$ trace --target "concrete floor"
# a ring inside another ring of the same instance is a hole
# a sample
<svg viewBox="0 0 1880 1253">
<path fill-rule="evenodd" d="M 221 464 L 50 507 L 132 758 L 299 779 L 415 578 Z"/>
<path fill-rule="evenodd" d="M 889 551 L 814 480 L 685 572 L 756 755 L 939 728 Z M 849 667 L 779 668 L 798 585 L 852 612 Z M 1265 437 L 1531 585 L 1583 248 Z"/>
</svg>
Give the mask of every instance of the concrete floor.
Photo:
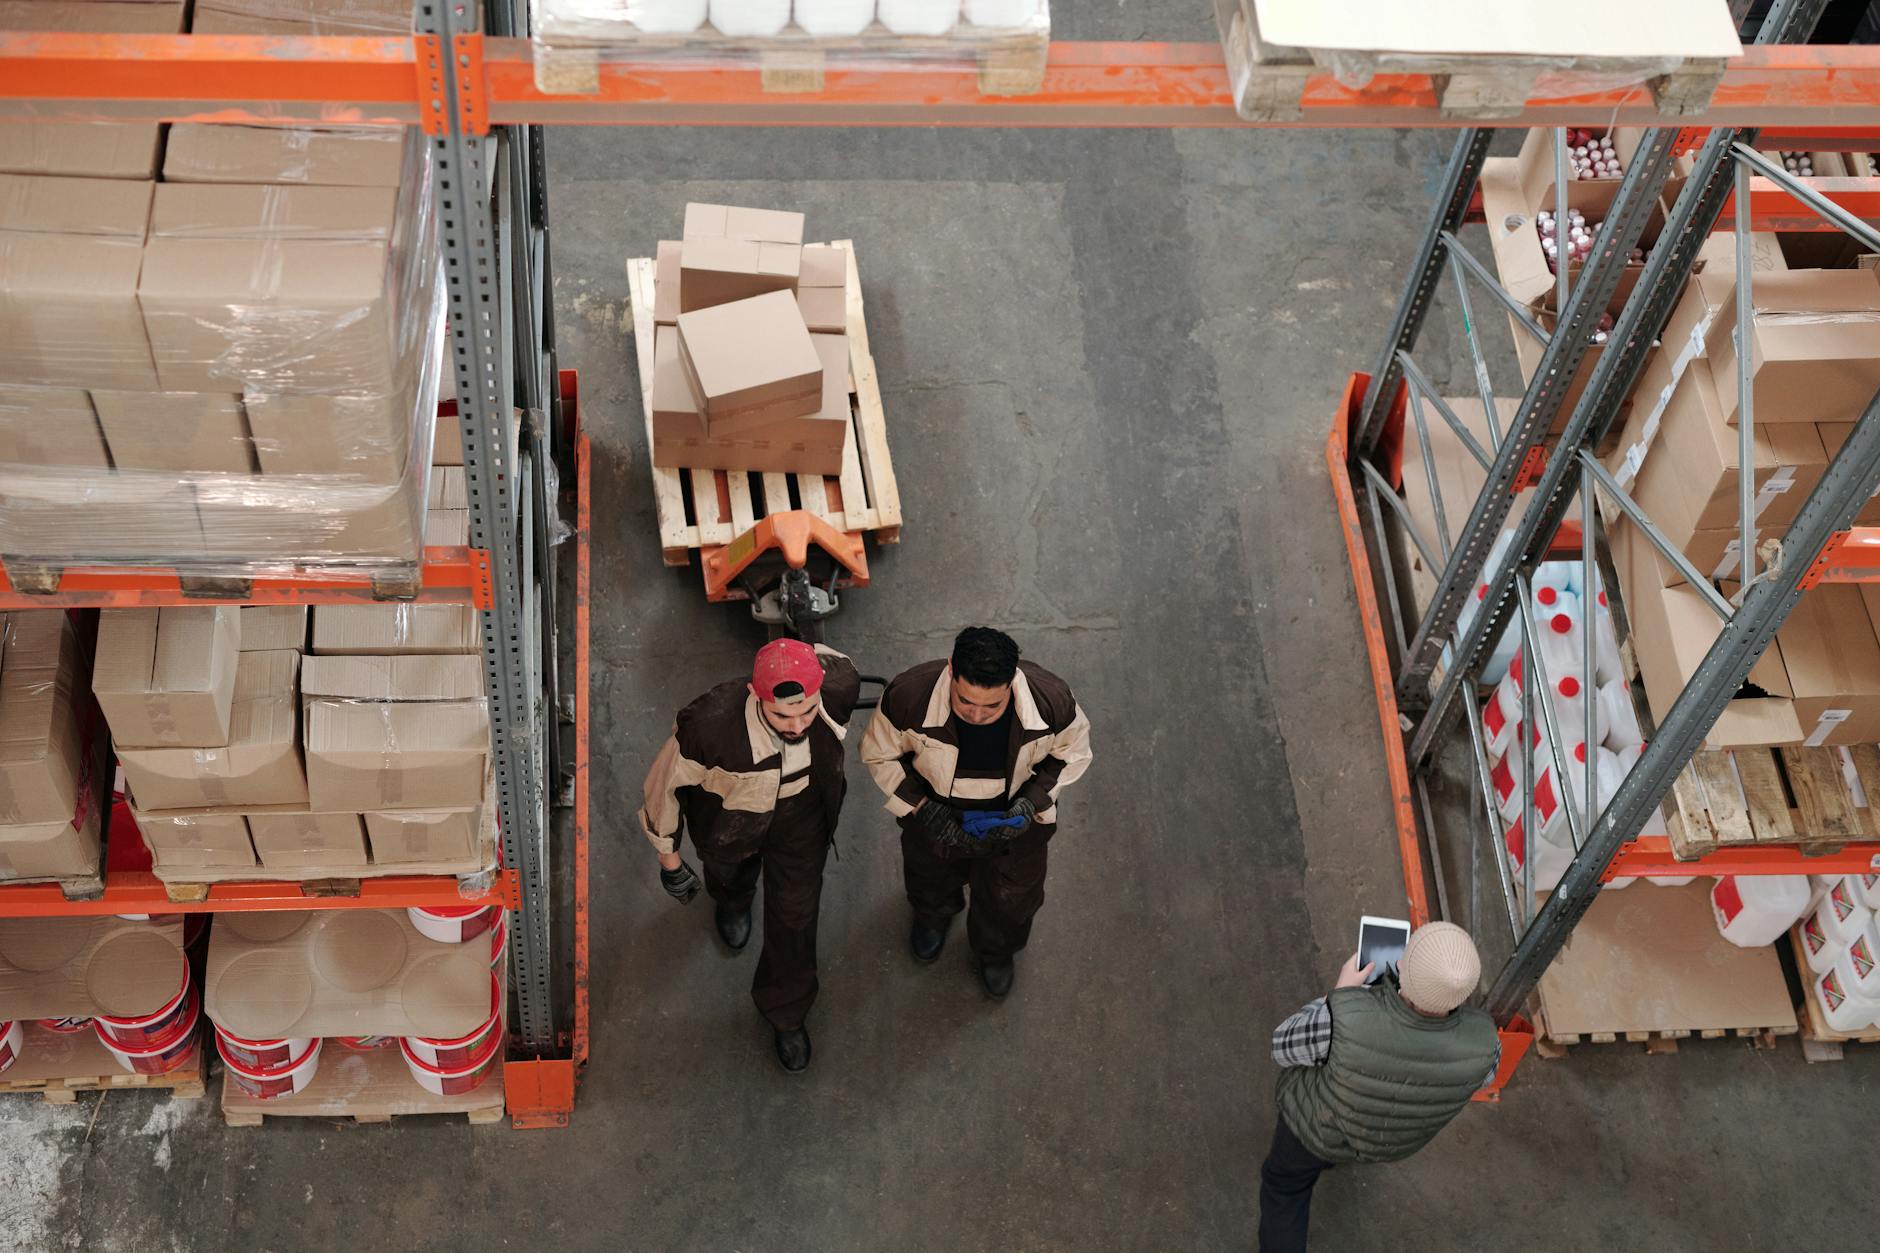
<svg viewBox="0 0 1880 1253">
<path fill-rule="evenodd" d="M 1398 912 L 1402 898 L 1352 597 L 1320 453 L 1341 381 L 1376 353 L 1447 142 L 1433 134 L 585 131 L 549 137 L 563 364 L 578 367 L 596 451 L 594 1057 L 570 1131 L 526 1134 L 446 1120 L 225 1130 L 212 1107 L 120 1092 L 59 1108 L 20 1098 L 0 1104 L 0 1246 L 100 1250 L 1157 1250 L 1250 1248 L 1259 1158 L 1272 1124 L 1270 1026 L 1330 982 L 1362 912 Z M 801 1079 L 780 1074 L 745 990 L 755 955 L 720 956 L 706 903 L 671 905 L 631 819 L 642 773 L 679 703 L 744 666 L 759 635 L 733 609 L 705 605 L 696 572 L 663 569 L 655 536 L 621 262 L 673 230 L 688 198 L 800 206 L 814 236 L 856 239 L 907 520 L 903 544 L 873 553 L 876 587 L 852 594 L 830 638 L 880 674 L 941 653 L 961 624 L 995 622 L 1073 683 L 1095 724 L 1096 769 L 1071 795 L 1044 908 L 1008 1004 L 981 999 L 957 941 L 933 969 L 909 961 L 893 829 L 858 764 L 825 897 L 815 1067 Z M 1520 1240 L 1545 1249 L 1777 1247 L 1871 1230 L 1872 1051 L 1809 1069 L 1792 1041 L 1770 1054 L 1719 1041 L 1655 1059 L 1632 1047 L 1581 1047 L 1565 1062 L 1530 1062 L 1499 1108 L 1475 1108 L 1408 1164 L 1329 1175 L 1314 1227 L 1320 1249 L 1461 1250 Z M 1060 27 L 1081 37 L 1206 37 L 1188 3 L 1065 12 Z"/>
</svg>

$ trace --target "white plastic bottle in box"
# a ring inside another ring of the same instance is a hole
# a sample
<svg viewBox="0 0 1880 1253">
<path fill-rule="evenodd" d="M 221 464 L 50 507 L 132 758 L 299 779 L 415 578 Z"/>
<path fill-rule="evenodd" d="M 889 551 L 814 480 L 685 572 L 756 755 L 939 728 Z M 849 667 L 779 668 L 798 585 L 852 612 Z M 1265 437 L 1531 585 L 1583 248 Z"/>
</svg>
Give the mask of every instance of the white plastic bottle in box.
<svg viewBox="0 0 1880 1253">
<path fill-rule="evenodd" d="M 1741 947 L 1754 948 L 1771 944 L 1799 919 L 1807 907 L 1810 889 L 1805 875 L 1769 875 L 1765 876 L 1724 876 L 1716 880 L 1710 894 L 1714 917 L 1720 933 L 1728 941 Z"/>
<path fill-rule="evenodd" d="M 1852 989 L 1859 995 L 1880 1005 L 1880 929 L 1876 928 L 1876 918 L 1870 912 L 1856 937 L 1846 946 L 1846 951 L 1841 960 L 1845 962 Z"/>
<path fill-rule="evenodd" d="M 1578 567 L 1577 563 L 1562 561 L 1550 561 L 1539 564 L 1530 582 L 1536 603 L 1551 608 L 1560 594 L 1575 595 Z"/>
<path fill-rule="evenodd" d="M 1847 946 L 1836 940 L 1824 930 L 1815 911 L 1811 910 L 1798 925 L 1797 933 L 1805 959 L 1811 971 L 1816 975 L 1824 974 L 1831 969 Z"/>
<path fill-rule="evenodd" d="M 1579 674 L 1582 668 L 1582 638 L 1577 599 L 1562 595 L 1560 604 L 1554 611 L 1537 615 L 1537 653 L 1549 679 Z"/>
<path fill-rule="evenodd" d="M 1815 919 L 1823 932 L 1836 943 L 1846 945 L 1853 941 L 1873 914 L 1856 899 L 1853 887 L 1843 877 L 1837 879 L 1814 903 L 1811 917 Z"/>
<path fill-rule="evenodd" d="M 1573 850 L 1551 839 L 1543 838 L 1537 842 L 1535 853 L 1534 878 L 1536 890 L 1551 890 L 1556 887 L 1573 861 Z M 1519 887 L 1524 881 L 1523 867 L 1526 849 L 1521 817 L 1517 817 L 1504 829 L 1504 838 L 1514 883 Z"/>
<path fill-rule="evenodd" d="M 954 30 L 960 16 L 960 0 L 878 0 L 878 16 L 889 31 L 901 35 L 942 35 Z"/>
<path fill-rule="evenodd" d="M 1622 678 L 1602 682 L 1597 694 L 1603 717 L 1604 733 L 1603 743 L 1616 753 L 1643 746 L 1643 737 L 1629 687 Z"/>
<path fill-rule="evenodd" d="M 1880 1004 L 1863 998 L 1852 987 L 1846 954 L 1844 950 L 1832 967 L 1814 980 L 1814 994 L 1829 1027 L 1840 1032 L 1860 1032 L 1872 1025 L 1880 1011 Z"/>
<path fill-rule="evenodd" d="M 821 37 L 850 36 L 860 34 L 874 21 L 876 8 L 875 0 L 795 0 L 794 15 L 796 24 L 810 35 Z"/>
<path fill-rule="evenodd" d="M 767 37 L 779 34 L 790 21 L 791 7 L 789 0 L 709 0 L 709 15 L 713 26 L 723 35 L 736 38 Z"/>
<path fill-rule="evenodd" d="M 1484 746 L 1491 762 L 1498 760 L 1515 741 L 1515 735 L 1520 719 L 1520 697 L 1521 677 L 1518 665 L 1511 665 L 1497 685 L 1496 689 L 1482 705 L 1481 714 Z"/>
<path fill-rule="evenodd" d="M 1623 668 L 1617 640 L 1616 626 L 1612 618 L 1604 590 L 1597 590 L 1593 601 L 1594 609 L 1593 619 L 1596 631 L 1595 644 L 1597 679 L 1602 686 L 1623 679 Z M 1583 606 L 1586 598 L 1582 597 Z"/>
<path fill-rule="evenodd" d="M 1519 751 L 1506 751 L 1502 757 L 1491 766 L 1490 777 L 1499 808 L 1505 820 L 1511 820 L 1522 811 L 1521 787 L 1523 766 Z M 1537 798 L 1540 794 L 1542 781 L 1550 772 L 1551 752 L 1544 734 L 1540 731 L 1537 723 L 1532 738 L 1533 761 L 1529 768 Z M 1510 744 L 1511 750 L 1518 746 Z"/>
<path fill-rule="evenodd" d="M 1561 676 L 1552 676 L 1551 697 L 1563 741 L 1576 743 L 1585 738 L 1586 703 L 1580 678 L 1574 672 Z M 1594 744 L 1602 744 L 1609 730 L 1605 712 L 1594 699 Z"/>
<path fill-rule="evenodd" d="M 681 34 L 696 31 L 706 22 L 710 0 L 634 0 L 628 7 L 629 19 L 638 30 L 651 34 Z"/>
<path fill-rule="evenodd" d="M 994 29 L 1022 29 L 1037 19 L 1042 0 L 964 0 L 964 15 L 967 21 L 977 26 Z"/>
<path fill-rule="evenodd" d="M 1870 910 L 1880 911 L 1880 872 L 1863 872 L 1845 877 L 1851 884 L 1855 898 Z"/>
</svg>

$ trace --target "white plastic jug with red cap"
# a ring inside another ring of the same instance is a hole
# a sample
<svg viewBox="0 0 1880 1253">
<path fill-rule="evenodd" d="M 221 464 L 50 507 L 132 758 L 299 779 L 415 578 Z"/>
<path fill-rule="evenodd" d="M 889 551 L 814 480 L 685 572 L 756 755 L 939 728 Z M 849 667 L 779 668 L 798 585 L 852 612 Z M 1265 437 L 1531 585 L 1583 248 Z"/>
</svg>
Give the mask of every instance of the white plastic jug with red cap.
<svg viewBox="0 0 1880 1253">
<path fill-rule="evenodd" d="M 1568 675 L 1579 675 L 1583 665 L 1582 639 L 1578 601 L 1569 594 L 1562 593 L 1553 607 L 1537 613 L 1537 654 L 1549 680 Z"/>
<path fill-rule="evenodd" d="M 1542 838 L 1537 843 L 1535 851 L 1534 883 L 1536 890 L 1553 890 L 1573 862 L 1574 849 L 1551 838 Z M 1527 851 L 1522 819 L 1518 816 L 1504 828 L 1504 841 L 1508 852 L 1510 870 L 1517 885 L 1524 882 L 1524 863 Z"/>
<path fill-rule="evenodd" d="M 1623 680 L 1624 672 L 1617 641 L 1617 634 L 1604 591 L 1596 590 L 1594 601 L 1596 676 L 1602 686 Z"/>
<path fill-rule="evenodd" d="M 1550 674 L 1550 693 L 1563 742 L 1577 743 L 1585 738 L 1585 718 L 1587 705 L 1581 681 L 1576 672 L 1562 676 L 1555 676 Z M 1594 744 L 1603 744 L 1608 731 L 1605 712 L 1595 697 L 1594 704 Z"/>
<path fill-rule="evenodd" d="M 1483 579 L 1466 599 L 1458 616 L 1457 639 L 1465 637 L 1486 596 L 1489 581 L 1494 578 L 1512 543 L 1513 531 L 1511 527 L 1500 534 L 1485 561 Z M 1484 683 L 1497 683 L 1509 670 L 1511 660 L 1518 647 L 1519 631 L 1515 622 L 1511 620 L 1498 638 L 1483 667 L 1481 678 Z"/>
<path fill-rule="evenodd" d="M 1873 915 L 1858 899 L 1853 888 L 1844 877 L 1836 877 L 1823 893 L 1818 894 L 1814 902 L 1811 916 L 1826 935 L 1838 944 L 1845 945 L 1853 941 Z"/>
<path fill-rule="evenodd" d="M 1816 1000 L 1830 1028 L 1836 1031 L 1848 1033 L 1860 1032 L 1873 1025 L 1880 1012 L 1880 1004 L 1861 996 L 1852 986 L 1847 955 L 1844 950 L 1829 970 L 1815 979 L 1813 989 Z"/>
<path fill-rule="evenodd" d="M 1831 968 L 1847 946 L 1835 939 L 1823 928 L 1816 912 L 1812 908 L 1798 924 L 1797 931 L 1805 961 L 1815 975 L 1825 974 Z"/>
<path fill-rule="evenodd" d="M 1495 690 L 1483 704 L 1481 713 L 1485 749 L 1491 761 L 1499 759 L 1515 741 L 1515 731 L 1521 719 L 1521 668 L 1518 650 L 1516 658 L 1498 683 Z"/>
<path fill-rule="evenodd" d="M 1808 907 L 1810 892 L 1807 877 L 1798 875 L 1723 876 L 1716 880 L 1710 893 L 1714 919 L 1723 938 L 1740 947 L 1753 948 L 1771 944 L 1793 926 Z"/>
<path fill-rule="evenodd" d="M 1628 684 L 1621 678 L 1602 682 L 1597 694 L 1605 728 L 1602 743 L 1617 753 L 1643 746 L 1644 740 Z"/>
</svg>

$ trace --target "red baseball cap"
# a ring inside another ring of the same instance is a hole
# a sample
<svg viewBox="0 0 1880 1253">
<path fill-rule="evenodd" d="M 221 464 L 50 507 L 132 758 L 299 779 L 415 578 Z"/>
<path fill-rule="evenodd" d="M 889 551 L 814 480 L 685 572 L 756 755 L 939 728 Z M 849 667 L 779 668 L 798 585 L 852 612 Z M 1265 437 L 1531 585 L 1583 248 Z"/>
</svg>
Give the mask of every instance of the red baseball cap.
<svg viewBox="0 0 1880 1253">
<path fill-rule="evenodd" d="M 764 646 L 755 657 L 751 685 L 759 699 L 768 702 L 791 701 L 812 696 L 819 692 L 824 678 L 823 666 L 813 647 L 801 641 L 789 639 L 778 639 Z"/>
</svg>

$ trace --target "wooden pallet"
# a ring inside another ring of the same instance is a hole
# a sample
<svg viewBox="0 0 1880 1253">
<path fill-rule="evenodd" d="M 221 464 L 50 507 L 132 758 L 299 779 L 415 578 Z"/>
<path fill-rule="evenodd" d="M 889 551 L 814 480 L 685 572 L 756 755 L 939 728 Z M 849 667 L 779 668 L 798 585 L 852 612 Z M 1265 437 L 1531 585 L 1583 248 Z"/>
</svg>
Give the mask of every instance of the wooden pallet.
<svg viewBox="0 0 1880 1253">
<path fill-rule="evenodd" d="M 0 1074 L 0 1092 L 39 1092 L 48 1103 L 63 1104 L 73 1103 L 81 1091 L 132 1089 L 168 1090 L 176 1099 L 193 1099 L 205 1095 L 200 1042 L 196 1059 L 179 1071 L 154 1076 L 126 1072 L 90 1030 L 69 1034 L 52 1032 L 29 1020 L 23 1026 L 22 1053 L 12 1066 Z"/>
<path fill-rule="evenodd" d="M 1872 808 L 1857 807 L 1844 775 L 1839 749 L 1791 746 L 1698 752 L 1673 784 L 1674 803 L 1664 810 L 1673 855 L 1688 861 L 1730 846 L 1780 844 L 1798 847 L 1804 855 L 1838 852 L 1847 842 L 1877 838 Z M 1867 796 L 1880 798 L 1880 746 L 1860 745 L 1846 749 Z"/>
<path fill-rule="evenodd" d="M 871 532 L 880 543 L 898 543 L 902 519 L 898 486 L 889 451 L 878 380 L 869 347 L 861 286 L 852 241 L 833 241 L 847 252 L 847 333 L 850 350 L 850 395 L 853 428 L 839 477 L 650 467 L 664 562 L 669 566 L 687 566 L 691 549 L 726 545 L 764 516 L 792 509 L 805 509 L 844 531 Z M 649 462 L 652 442 L 652 394 L 654 363 L 654 259 L 634 258 L 627 263 Z"/>
<path fill-rule="evenodd" d="M 1800 927 L 1790 929 L 1788 935 L 1802 988 L 1801 1003 L 1797 1009 L 1803 1053 L 1806 1061 L 1813 1063 L 1843 1060 L 1845 1047 L 1848 1043 L 1880 1044 L 1880 1026 L 1871 1027 L 1859 1032 L 1842 1032 L 1830 1026 L 1813 993 L 1814 975 L 1809 966 L 1800 936 Z"/>
<path fill-rule="evenodd" d="M 317 1072 L 305 1091 L 260 1101 L 236 1089 L 224 1070 L 221 1103 L 225 1123 L 232 1127 L 261 1126 L 268 1118 L 311 1117 L 365 1124 L 383 1123 L 414 1114 L 463 1114 L 472 1125 L 501 1122 L 506 1108 L 501 1064 L 475 1091 L 455 1096 L 437 1096 L 415 1082 L 397 1047 L 359 1052 L 330 1040 L 324 1043 Z"/>
<path fill-rule="evenodd" d="M 69 877 L 33 876 L 14 878 L 0 878 L 0 888 L 16 886 L 53 884 L 59 887 L 66 900 L 73 901 L 98 900 L 104 894 L 104 879 L 101 873 L 87 876 Z"/>
<path fill-rule="evenodd" d="M 372 600 L 390 602 L 415 600 L 423 588 L 423 575 L 419 567 L 395 568 L 333 566 L 290 567 L 262 577 L 264 582 L 275 583 L 285 580 L 315 584 L 324 580 L 369 581 Z M 111 567 L 129 567 L 144 575 L 174 575 L 180 595 L 215 600 L 246 600 L 254 595 L 256 578 L 182 574 L 159 558 L 146 563 L 112 562 Z M 6 557 L 0 561 L 0 591 L 9 586 L 14 593 L 49 596 L 59 592 L 67 570 L 95 571 L 103 568 L 97 563 L 47 563 L 19 557 Z"/>
<path fill-rule="evenodd" d="M 1735 1038 L 1748 1040 L 1757 1050 L 1773 1049 L 1779 1036 L 1797 1033 L 1798 1027 L 1792 1026 L 1720 1028 L 1645 1031 L 1537 1034 L 1534 1048 L 1539 1056 L 1551 1059 L 1564 1058 L 1570 1045 L 1580 1044 L 1641 1043 L 1647 1055 L 1676 1055 L 1679 1050 L 1679 1041 L 1692 1038 L 1711 1039 Z"/>
</svg>

